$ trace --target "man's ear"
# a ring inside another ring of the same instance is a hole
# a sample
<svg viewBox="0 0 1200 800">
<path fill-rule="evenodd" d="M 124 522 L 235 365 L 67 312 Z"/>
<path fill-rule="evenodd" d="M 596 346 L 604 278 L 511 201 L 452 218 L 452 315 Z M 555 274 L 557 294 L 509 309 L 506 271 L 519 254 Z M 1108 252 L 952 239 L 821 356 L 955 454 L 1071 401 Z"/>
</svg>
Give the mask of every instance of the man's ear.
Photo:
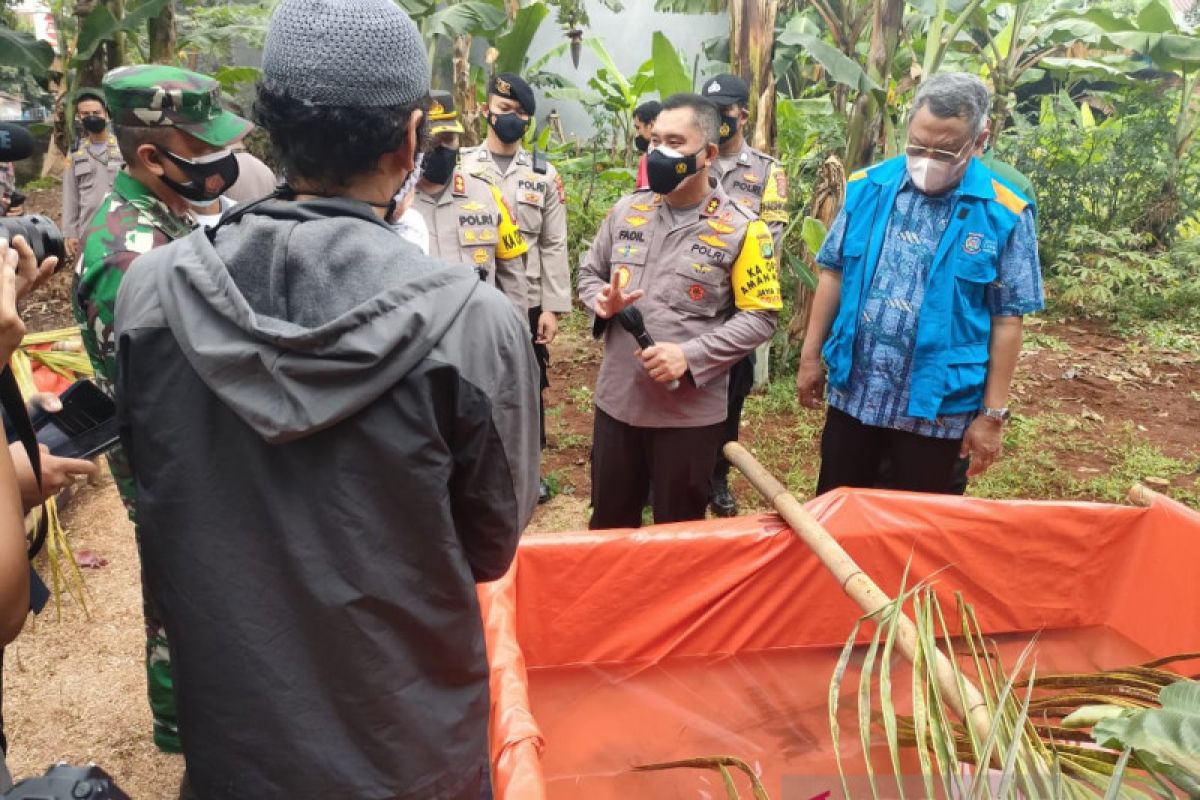
<svg viewBox="0 0 1200 800">
<path fill-rule="evenodd" d="M 141 161 L 144 168 L 157 177 L 161 177 L 165 172 L 162 155 L 154 144 L 145 143 L 138 146 L 136 154 Z"/>
<path fill-rule="evenodd" d="M 402 149 L 400 165 L 403 169 L 412 170 L 415 166 L 415 160 L 417 153 L 423 149 L 423 144 L 420 140 L 420 134 L 425 114 L 424 110 L 416 109 L 411 113 L 406 129 L 406 146 Z"/>
<path fill-rule="evenodd" d="M 739 114 L 740 126 L 745 126 L 748 122 L 750 115 L 748 105 L 743 105 L 739 107 Z"/>
<path fill-rule="evenodd" d="M 711 164 L 715 162 L 719 155 L 720 151 L 718 144 L 711 142 L 707 144 L 705 149 L 706 153 L 706 164 Z"/>
</svg>

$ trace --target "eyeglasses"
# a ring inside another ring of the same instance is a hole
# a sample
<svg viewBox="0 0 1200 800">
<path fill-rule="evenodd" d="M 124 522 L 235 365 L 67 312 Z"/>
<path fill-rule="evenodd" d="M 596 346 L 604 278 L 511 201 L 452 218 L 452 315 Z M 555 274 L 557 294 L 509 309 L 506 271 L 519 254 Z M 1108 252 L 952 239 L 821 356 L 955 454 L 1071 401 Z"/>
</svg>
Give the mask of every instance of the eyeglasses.
<svg viewBox="0 0 1200 800">
<path fill-rule="evenodd" d="M 906 145 L 905 151 L 908 156 L 915 158 L 927 157 L 937 161 L 948 163 L 954 163 L 960 160 L 963 154 L 972 142 L 967 142 L 964 146 L 957 151 L 950 151 L 916 145 L 910 143 Z"/>
</svg>

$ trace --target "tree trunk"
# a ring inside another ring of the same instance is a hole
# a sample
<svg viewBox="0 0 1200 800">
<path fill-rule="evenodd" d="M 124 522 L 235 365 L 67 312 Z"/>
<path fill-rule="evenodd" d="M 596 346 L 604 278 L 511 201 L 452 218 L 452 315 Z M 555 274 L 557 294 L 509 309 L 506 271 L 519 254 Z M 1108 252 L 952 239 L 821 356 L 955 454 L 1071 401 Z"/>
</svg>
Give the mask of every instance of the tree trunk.
<svg viewBox="0 0 1200 800">
<path fill-rule="evenodd" d="M 166 64 L 174 64 L 176 60 L 176 35 L 175 14 L 173 1 L 169 0 L 156 17 L 150 18 L 147 22 L 147 28 L 149 43 L 149 59 L 151 63 Z"/>
<path fill-rule="evenodd" d="M 462 146 L 473 146 L 479 143 L 478 121 L 480 117 L 475 86 L 471 79 L 470 68 L 470 54 L 472 38 L 468 35 L 460 35 L 454 38 L 453 72 L 453 87 L 454 101 L 465 131 Z"/>
<path fill-rule="evenodd" d="M 886 91 L 890 83 L 892 68 L 903 18 L 904 0 L 874 0 L 871 42 L 868 57 L 867 74 Z M 885 108 L 873 92 L 861 92 L 856 99 L 849 118 L 847 131 L 846 170 L 852 171 L 873 162 L 882 127 L 882 116 Z"/>
<path fill-rule="evenodd" d="M 780 0 L 731 0 L 729 6 L 731 27 L 730 32 L 731 60 L 732 71 L 746 80 L 750 87 L 750 117 L 756 121 L 750 145 L 766 152 L 773 151 L 775 140 L 775 81 L 773 73 L 773 57 L 774 35 Z"/>
</svg>

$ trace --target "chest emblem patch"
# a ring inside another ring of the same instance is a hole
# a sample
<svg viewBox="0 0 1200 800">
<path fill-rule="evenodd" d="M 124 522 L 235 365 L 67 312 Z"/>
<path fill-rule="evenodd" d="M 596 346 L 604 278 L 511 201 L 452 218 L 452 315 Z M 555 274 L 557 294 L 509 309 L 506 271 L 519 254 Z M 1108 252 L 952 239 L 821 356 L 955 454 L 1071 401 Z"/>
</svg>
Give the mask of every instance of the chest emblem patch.
<svg viewBox="0 0 1200 800">
<path fill-rule="evenodd" d="M 969 255 L 973 255 L 982 251 L 983 241 L 983 234 L 971 232 L 967 235 L 963 244 L 963 251 Z"/>
</svg>

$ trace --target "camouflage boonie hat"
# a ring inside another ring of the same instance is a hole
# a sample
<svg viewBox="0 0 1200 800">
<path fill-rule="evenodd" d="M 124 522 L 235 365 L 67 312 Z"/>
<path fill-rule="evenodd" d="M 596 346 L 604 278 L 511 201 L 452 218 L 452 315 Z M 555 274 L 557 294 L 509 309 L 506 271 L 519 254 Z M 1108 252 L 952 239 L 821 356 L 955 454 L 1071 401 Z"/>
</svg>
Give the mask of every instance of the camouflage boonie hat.
<svg viewBox="0 0 1200 800">
<path fill-rule="evenodd" d="M 107 73 L 103 80 L 104 97 L 116 127 L 175 127 L 214 147 L 224 147 L 243 138 L 254 127 L 250 122 L 223 109 L 220 104 L 220 85 L 210 77 L 176 67 L 150 64 L 117 68 Z"/>
<path fill-rule="evenodd" d="M 465 132 L 454 104 L 453 95 L 447 91 L 433 90 L 430 94 L 429 121 L 430 125 L 429 131 L 431 135 L 449 132 L 462 134 Z"/>
</svg>

